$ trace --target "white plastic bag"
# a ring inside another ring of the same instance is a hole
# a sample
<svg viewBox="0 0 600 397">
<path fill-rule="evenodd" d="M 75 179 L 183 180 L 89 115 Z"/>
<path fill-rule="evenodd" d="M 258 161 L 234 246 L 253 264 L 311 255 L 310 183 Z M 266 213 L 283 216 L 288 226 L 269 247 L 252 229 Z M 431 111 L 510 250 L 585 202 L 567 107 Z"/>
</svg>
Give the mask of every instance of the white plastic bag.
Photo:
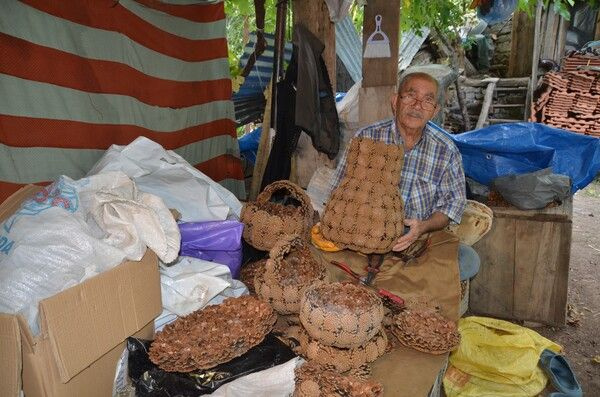
<svg viewBox="0 0 600 397">
<path fill-rule="evenodd" d="M 304 362 L 301 358 L 297 357 L 287 362 L 262 371 L 256 372 L 239 378 L 222 386 L 209 396 L 216 397 L 262 397 L 266 396 L 273 397 L 284 397 L 291 396 L 295 388 L 295 376 L 294 371 L 298 365 Z"/>
<path fill-rule="evenodd" d="M 139 137 L 127 146 L 112 145 L 90 171 L 87 175 L 91 175 L 113 171 L 122 171 L 134 180 L 140 190 L 160 196 L 168 207 L 178 210 L 182 216 L 182 221 L 199 221 L 222 220 L 232 216 L 238 219 L 241 209 L 241 204 L 235 195 L 192 166 L 174 151 L 166 150 L 156 142 L 144 137 Z"/>
<path fill-rule="evenodd" d="M 200 259 L 182 257 L 178 262 L 170 266 L 161 265 L 160 271 L 161 275 L 161 291 L 163 308 L 180 316 L 184 316 L 204 307 L 207 303 L 224 290 L 231 286 L 229 267 Z"/>
<path fill-rule="evenodd" d="M 173 260 L 178 254 L 180 236 L 177 225 L 160 199 L 142 193 L 141 202 L 134 184 L 127 176 L 120 172 L 94 176 L 76 181 L 64 176 L 29 199 L 24 201 L 18 211 L 0 226 L 0 240 L 10 241 L 10 247 L 0 254 L 0 312 L 21 314 L 26 318 L 33 333 L 38 333 L 37 317 L 38 302 L 117 265 L 125 259 L 138 260 L 144 255 L 147 244 L 151 244 L 166 261 Z"/>
</svg>

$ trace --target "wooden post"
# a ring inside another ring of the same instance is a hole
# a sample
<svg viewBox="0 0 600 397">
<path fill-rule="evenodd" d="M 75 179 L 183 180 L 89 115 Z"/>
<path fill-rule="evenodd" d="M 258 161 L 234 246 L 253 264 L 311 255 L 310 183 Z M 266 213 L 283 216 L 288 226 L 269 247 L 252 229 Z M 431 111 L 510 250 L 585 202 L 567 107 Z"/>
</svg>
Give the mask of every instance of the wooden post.
<svg viewBox="0 0 600 397">
<path fill-rule="evenodd" d="M 527 93 L 526 104 L 526 114 L 527 118 L 528 118 L 531 107 L 533 100 L 533 93 L 537 86 L 537 80 L 538 68 L 540 49 L 540 41 L 541 21 L 542 11 L 543 5 L 542 0 L 538 0 L 536 7 L 535 25 L 534 34 L 533 53 L 531 69 L 531 82 Z"/>
<path fill-rule="evenodd" d="M 324 0 L 293 0 L 293 12 L 294 24 L 300 23 L 322 41 L 325 46 L 325 48 L 322 54 L 334 92 L 336 91 L 336 60 L 335 37 L 335 25 L 329 18 L 329 11 Z"/>
<path fill-rule="evenodd" d="M 252 177 L 250 191 L 248 196 L 248 200 L 251 201 L 255 200 L 260 190 L 261 184 L 270 151 L 270 131 L 271 127 L 270 123 L 271 117 L 271 112 L 272 94 L 271 86 L 273 82 L 271 82 L 265 91 L 266 93 L 266 104 L 263 117 L 262 130 Z"/>
<path fill-rule="evenodd" d="M 488 117 L 489 109 L 493 98 L 493 94 L 496 86 L 496 82 L 500 79 L 496 78 L 489 82 L 485 92 L 484 99 L 478 120 L 476 125 L 476 129 L 479 129 L 483 127 Z"/>
<path fill-rule="evenodd" d="M 322 56 L 325 63 L 332 86 L 333 92 L 336 93 L 336 62 L 335 37 L 335 25 L 329 18 L 329 11 L 324 0 L 293 0 L 293 10 L 294 24 L 300 23 L 308 30 L 321 40 L 325 46 Z M 331 160 L 324 154 L 319 152 L 314 148 L 310 139 L 306 134 L 302 133 L 298 143 L 296 151 L 292 156 L 290 180 L 305 188 L 308 184 L 317 167 L 325 165 L 331 167 L 335 167 L 335 162 Z"/>
<path fill-rule="evenodd" d="M 526 76 L 530 73 L 532 65 L 532 59 L 535 24 L 533 20 L 524 12 L 516 12 L 513 16 L 511 39 L 511 49 L 507 73 L 507 77 L 519 77 Z M 534 39 L 539 40 L 537 34 Z"/>
</svg>

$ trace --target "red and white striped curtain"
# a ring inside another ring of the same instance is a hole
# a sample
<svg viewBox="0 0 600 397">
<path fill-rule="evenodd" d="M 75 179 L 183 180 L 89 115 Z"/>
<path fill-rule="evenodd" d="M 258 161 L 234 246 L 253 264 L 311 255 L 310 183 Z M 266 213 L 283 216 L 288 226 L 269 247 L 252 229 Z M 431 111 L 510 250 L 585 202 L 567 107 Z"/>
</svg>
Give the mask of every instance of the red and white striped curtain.
<svg viewBox="0 0 600 397">
<path fill-rule="evenodd" d="M 0 201 L 23 184 L 50 181 L 62 174 L 75 178 L 83 177 L 111 144 L 124 145 L 143 135 L 180 154 L 190 163 L 240 197 L 244 196 L 243 177 L 235 128 L 225 33 L 224 2 L 177 0 L 1 0 L 0 5 Z"/>
</svg>

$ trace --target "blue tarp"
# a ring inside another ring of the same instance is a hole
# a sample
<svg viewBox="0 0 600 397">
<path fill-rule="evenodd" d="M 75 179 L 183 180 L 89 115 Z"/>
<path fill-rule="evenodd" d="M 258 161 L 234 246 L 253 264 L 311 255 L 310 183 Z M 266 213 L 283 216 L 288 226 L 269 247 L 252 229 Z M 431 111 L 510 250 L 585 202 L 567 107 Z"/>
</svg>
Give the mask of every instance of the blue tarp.
<svg viewBox="0 0 600 397">
<path fill-rule="evenodd" d="M 542 124 L 524 122 L 500 124 L 456 135 L 447 134 L 440 126 L 430 123 L 435 128 L 445 133 L 454 140 L 461 153 L 466 175 L 480 183 L 487 185 L 498 176 L 527 173 L 550 167 L 554 173 L 570 176 L 572 183 L 572 192 L 574 193 L 588 185 L 600 171 L 600 139 L 593 137 L 574 133 Z"/>
<path fill-rule="evenodd" d="M 244 135 L 238 139 L 239 148 L 241 156 L 245 157 L 251 164 L 254 164 L 256 160 L 257 150 L 259 145 L 262 128 L 263 127 L 259 127 Z"/>
</svg>

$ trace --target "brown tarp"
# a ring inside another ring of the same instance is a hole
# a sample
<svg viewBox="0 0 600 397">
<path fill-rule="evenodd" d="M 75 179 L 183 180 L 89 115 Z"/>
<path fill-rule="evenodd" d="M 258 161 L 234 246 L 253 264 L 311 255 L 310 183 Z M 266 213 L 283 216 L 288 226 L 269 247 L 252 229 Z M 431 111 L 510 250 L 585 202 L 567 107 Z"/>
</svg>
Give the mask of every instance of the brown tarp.
<svg viewBox="0 0 600 397">
<path fill-rule="evenodd" d="M 406 265 L 399 259 L 388 253 L 374 282 L 375 286 L 386 289 L 406 299 L 419 296 L 425 296 L 440 306 L 442 314 L 451 320 L 458 320 L 459 316 L 460 290 L 458 264 L 458 239 L 444 231 L 431 233 L 431 243 L 423 255 Z M 386 354 L 373 363 L 373 377 L 384 385 L 385 396 L 427 396 L 438 374 L 446 363 L 448 354 L 431 355 L 408 348 L 401 347 L 396 350 Z M 315 250 L 316 257 L 326 262 L 332 281 L 348 280 L 346 273 L 329 263 L 332 259 L 348 265 L 359 274 L 364 274 L 367 263 L 367 256 L 348 250 L 331 253 Z"/>
</svg>

